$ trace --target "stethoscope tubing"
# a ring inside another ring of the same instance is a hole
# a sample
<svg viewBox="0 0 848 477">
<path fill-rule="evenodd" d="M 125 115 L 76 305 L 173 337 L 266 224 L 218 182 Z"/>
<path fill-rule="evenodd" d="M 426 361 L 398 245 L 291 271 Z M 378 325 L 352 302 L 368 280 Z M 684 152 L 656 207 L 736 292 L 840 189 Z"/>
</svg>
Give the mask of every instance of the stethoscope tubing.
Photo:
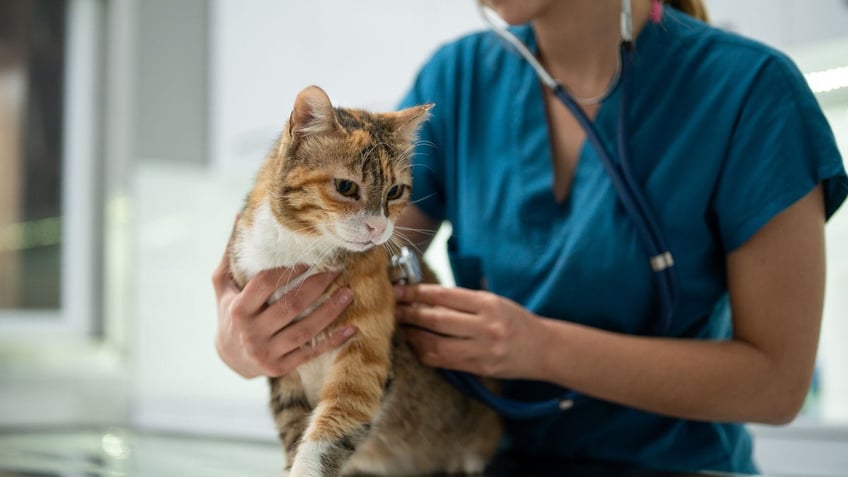
<svg viewBox="0 0 848 477">
<path fill-rule="evenodd" d="M 677 294 L 677 288 L 673 257 L 660 227 L 632 171 L 628 149 L 627 112 L 626 104 L 630 93 L 632 74 L 632 23 L 629 0 L 622 0 L 622 40 L 620 48 L 621 72 L 619 78 L 621 90 L 616 138 L 619 162 L 615 162 L 600 137 L 598 130 L 580 106 L 561 84 L 554 79 L 536 59 L 523 43 L 503 26 L 494 23 L 481 4 L 481 14 L 497 35 L 514 47 L 536 72 L 540 80 L 575 117 L 595 151 L 619 196 L 620 201 L 631 219 L 641 241 L 647 250 L 652 269 L 657 277 L 659 315 L 651 334 L 664 337 L 669 331 Z M 441 369 L 441 373 L 447 381 L 462 391 L 488 405 L 505 417 L 513 419 L 534 419 L 568 410 L 589 399 L 584 395 L 570 390 L 557 399 L 535 402 L 516 401 L 494 394 L 484 386 L 478 377 L 468 373 Z"/>
<path fill-rule="evenodd" d="M 664 256 L 669 250 L 661 229 L 632 173 L 627 143 L 626 119 L 627 115 L 626 103 L 629 96 L 630 81 L 632 76 L 630 72 L 632 60 L 631 45 L 624 41 L 620 48 L 622 71 L 620 77 L 622 91 L 620 100 L 617 137 L 619 160 L 617 165 L 601 139 L 598 130 L 583 110 L 559 83 L 551 90 L 558 100 L 574 115 L 595 150 L 613 185 L 619 195 L 623 206 L 634 223 L 636 230 L 650 257 Z M 653 334 L 661 336 L 667 334 L 670 324 L 676 293 L 676 281 L 671 265 L 654 272 L 658 273 L 659 303 L 660 310 L 658 324 L 654 328 Z"/>
</svg>

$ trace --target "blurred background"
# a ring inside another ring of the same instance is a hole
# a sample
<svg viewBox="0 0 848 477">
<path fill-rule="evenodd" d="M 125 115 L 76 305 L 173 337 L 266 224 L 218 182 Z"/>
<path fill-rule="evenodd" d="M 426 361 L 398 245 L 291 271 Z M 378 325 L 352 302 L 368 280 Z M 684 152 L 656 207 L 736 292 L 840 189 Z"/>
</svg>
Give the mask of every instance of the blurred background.
<svg viewBox="0 0 848 477">
<path fill-rule="evenodd" d="M 7 438 L 36 430 L 113 428 L 98 442 L 115 450 L 126 428 L 169 435 L 189 435 L 272 443 L 277 439 L 266 408 L 265 380 L 243 381 L 220 362 L 214 350 L 215 309 L 210 277 L 223 252 L 229 230 L 258 165 L 288 117 L 294 96 L 305 84 L 320 84 L 339 105 L 391 110 L 410 84 L 417 69 L 438 45 L 482 26 L 472 0 L 310 0 L 0 0 L 0 429 Z M 816 378 L 802 417 L 786 428 L 755 426 L 758 456 L 764 470 L 775 475 L 843 475 L 848 467 L 848 257 L 848 206 L 844 206 L 829 223 L 827 300 Z M 787 52 L 804 71 L 835 131 L 844 157 L 848 150 L 848 0 L 706 0 L 714 24 L 760 40 Z M 444 269 L 443 250 L 436 246 L 429 257 Z"/>
</svg>

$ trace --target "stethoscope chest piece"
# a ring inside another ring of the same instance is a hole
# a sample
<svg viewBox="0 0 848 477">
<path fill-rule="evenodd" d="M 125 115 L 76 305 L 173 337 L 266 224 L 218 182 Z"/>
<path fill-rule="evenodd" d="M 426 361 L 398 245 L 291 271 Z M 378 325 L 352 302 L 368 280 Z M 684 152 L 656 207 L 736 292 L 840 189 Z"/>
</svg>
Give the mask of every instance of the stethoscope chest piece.
<svg viewBox="0 0 848 477">
<path fill-rule="evenodd" d="M 422 268 L 417 256 L 407 246 L 402 246 L 398 254 L 392 255 L 389 271 L 391 282 L 395 284 L 406 285 L 411 285 L 421 283 L 423 279 L 423 273 Z"/>
</svg>

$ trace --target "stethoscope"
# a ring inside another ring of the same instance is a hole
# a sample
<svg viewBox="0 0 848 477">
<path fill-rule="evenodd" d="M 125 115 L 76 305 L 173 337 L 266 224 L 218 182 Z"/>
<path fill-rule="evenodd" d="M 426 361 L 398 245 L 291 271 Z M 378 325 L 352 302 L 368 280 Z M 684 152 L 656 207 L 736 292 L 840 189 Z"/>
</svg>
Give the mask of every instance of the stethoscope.
<svg viewBox="0 0 848 477">
<path fill-rule="evenodd" d="M 595 126 L 571 94 L 547 72 L 521 40 L 508 30 L 504 22 L 493 19 L 494 12 L 480 2 L 479 7 L 483 18 L 497 35 L 511 45 L 534 69 L 540 80 L 575 117 L 595 150 L 640 238 L 647 251 L 649 264 L 656 278 L 659 302 L 659 318 L 652 333 L 656 336 L 668 335 L 677 292 L 673 257 L 658 223 L 633 175 L 627 148 L 626 109 L 632 75 L 633 26 L 630 0 L 622 0 L 620 58 L 621 64 L 618 79 L 622 90 L 619 102 L 619 112 L 617 128 L 617 145 L 619 160 L 617 164 L 602 142 Z M 513 419 L 533 419 L 566 411 L 590 398 L 573 391 L 568 391 L 558 398 L 539 402 L 531 402 L 512 400 L 495 394 L 485 387 L 478 377 L 464 372 L 441 369 L 441 373 L 447 381 L 466 394 L 483 402 L 505 417 Z M 400 262 L 405 264 L 415 260 L 415 255 L 407 253 Z M 415 276 L 408 276 L 410 284 L 415 281 Z M 396 267 L 400 264 L 393 260 Z"/>
</svg>

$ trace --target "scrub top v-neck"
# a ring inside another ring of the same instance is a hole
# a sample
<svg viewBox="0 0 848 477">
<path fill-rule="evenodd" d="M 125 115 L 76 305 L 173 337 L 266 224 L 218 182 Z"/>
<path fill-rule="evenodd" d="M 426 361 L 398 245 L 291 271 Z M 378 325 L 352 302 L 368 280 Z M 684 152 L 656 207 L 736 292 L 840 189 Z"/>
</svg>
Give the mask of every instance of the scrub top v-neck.
<svg viewBox="0 0 848 477">
<path fill-rule="evenodd" d="M 559 204 L 554 197 L 552 152 L 542 90 L 533 70 L 490 32 L 471 34 L 440 48 L 422 69 L 401 107 L 433 101 L 432 117 L 423 127 L 414 158 L 412 203 L 433 219 L 450 221 L 453 232 L 447 247 L 458 286 L 486 289 L 515 301 L 538 315 L 575 322 L 619 333 L 651 334 L 657 314 L 656 290 L 644 249 L 591 145 L 583 145 L 566 200 Z M 828 218 L 848 195 L 848 181 L 832 133 L 802 75 L 785 56 L 766 46 L 710 27 L 667 7 L 659 24 L 647 24 L 636 41 L 628 122 L 632 169 L 675 255 L 679 292 L 668 336 L 720 340 L 731 337 L 732 323 L 727 294 L 725 258 L 777 214 L 822 183 Z M 519 455 L 619 462 L 661 469 L 754 472 L 751 439 L 742 424 L 689 421 L 645 412 L 592 399 L 587 404 L 554 418 L 507 423 L 504 452 Z M 620 87 L 601 104 L 595 123 L 607 148 L 614 152 Z M 557 396 L 563 391 L 549 384 L 510 380 L 503 392 L 514 399 L 536 400 Z M 525 25 L 513 31 L 533 49 L 533 30 Z"/>
</svg>

